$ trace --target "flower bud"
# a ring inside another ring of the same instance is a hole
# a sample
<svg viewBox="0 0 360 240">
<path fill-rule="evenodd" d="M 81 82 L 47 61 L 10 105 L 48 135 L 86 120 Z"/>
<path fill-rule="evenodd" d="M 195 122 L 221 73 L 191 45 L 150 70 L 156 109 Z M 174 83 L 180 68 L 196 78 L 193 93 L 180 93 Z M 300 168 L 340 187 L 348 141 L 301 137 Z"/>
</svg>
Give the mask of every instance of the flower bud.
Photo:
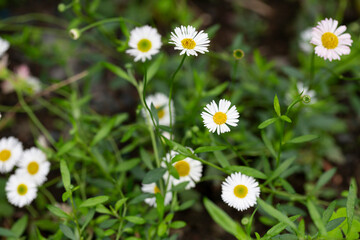
<svg viewBox="0 0 360 240">
<path fill-rule="evenodd" d="M 242 59 L 245 55 L 246 54 L 242 51 L 244 50 L 239 49 L 235 49 L 233 52 L 233 57 L 237 60 L 238 60 Z"/>
<path fill-rule="evenodd" d="M 80 36 L 81 34 L 79 30 L 80 29 L 74 28 L 70 30 L 69 33 L 72 39 L 77 40 Z"/>
<path fill-rule="evenodd" d="M 308 95 L 304 95 L 302 98 L 303 103 L 307 104 L 311 102 L 311 97 Z"/>
<path fill-rule="evenodd" d="M 64 12 L 67 8 L 65 4 L 62 3 L 58 5 L 58 11 L 60 12 Z"/>
</svg>

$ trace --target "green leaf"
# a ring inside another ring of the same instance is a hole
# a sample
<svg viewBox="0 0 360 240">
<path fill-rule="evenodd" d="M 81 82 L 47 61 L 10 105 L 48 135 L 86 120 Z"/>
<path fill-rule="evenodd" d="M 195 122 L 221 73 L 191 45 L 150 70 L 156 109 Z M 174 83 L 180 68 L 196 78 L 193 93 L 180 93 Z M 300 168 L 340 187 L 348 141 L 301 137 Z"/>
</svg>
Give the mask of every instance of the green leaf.
<svg viewBox="0 0 360 240">
<path fill-rule="evenodd" d="M 69 170 L 65 160 L 61 159 L 63 160 L 60 160 L 60 169 L 63 183 L 64 187 L 66 190 L 67 191 L 71 190 L 70 189 L 70 185 L 71 183 Z"/>
<path fill-rule="evenodd" d="M 288 225 L 287 223 L 281 222 L 280 222 L 267 231 L 265 235 L 264 234 L 264 239 L 269 239 L 281 233 Z M 294 222 L 296 219 L 300 217 L 300 215 L 296 215 L 296 216 L 289 217 L 290 221 Z"/>
<path fill-rule="evenodd" d="M 67 201 L 68 197 L 69 199 L 72 194 L 72 190 L 69 190 L 67 191 L 62 194 L 62 198 L 63 202 Z"/>
<path fill-rule="evenodd" d="M 284 121 L 289 122 L 287 123 L 292 123 L 292 121 L 288 116 L 284 115 L 283 114 L 280 118 Z"/>
<path fill-rule="evenodd" d="M 166 171 L 166 169 L 162 168 L 157 168 L 150 170 L 144 177 L 142 183 L 145 184 L 149 184 L 157 181 L 162 178 Z"/>
<path fill-rule="evenodd" d="M 27 226 L 28 221 L 28 217 L 29 216 L 25 215 L 16 222 L 15 223 L 11 228 L 11 231 L 17 234 L 17 237 L 20 237 L 24 232 Z"/>
<path fill-rule="evenodd" d="M 296 232 L 298 231 L 296 226 L 288 217 L 278 210 L 264 201 L 260 198 L 258 198 L 257 201 L 260 207 L 267 213 L 271 216 L 275 218 L 281 222 L 289 226 Z"/>
<path fill-rule="evenodd" d="M 280 165 L 270 176 L 266 181 L 264 184 L 265 185 L 269 182 L 276 178 L 281 174 L 286 171 L 293 162 L 295 159 L 295 157 L 292 157 L 286 160 L 282 163 Z"/>
<path fill-rule="evenodd" d="M 241 226 L 236 222 L 232 220 L 232 218 L 227 215 L 227 213 L 213 203 L 213 202 L 206 198 L 205 197 L 203 201 L 205 206 L 205 207 L 212 218 L 212 219 L 226 231 L 239 239 L 249 239 L 249 238 L 245 233 Z"/>
<path fill-rule="evenodd" d="M 90 222 L 93 218 L 95 214 L 95 210 L 94 209 L 90 209 L 86 215 L 85 218 L 84 222 L 81 228 L 81 232 L 83 232 L 84 231 L 86 227 Z"/>
<path fill-rule="evenodd" d="M 160 194 L 162 193 L 157 193 L 155 194 L 156 200 L 157 207 L 156 205 L 156 207 L 160 221 L 163 219 L 164 214 L 165 210 L 164 203 L 164 197 Z"/>
<path fill-rule="evenodd" d="M 346 218 L 344 217 L 339 217 L 341 218 L 337 218 L 332 220 L 327 223 L 326 228 L 327 232 L 331 231 L 340 225 Z"/>
<path fill-rule="evenodd" d="M 222 152 L 218 151 L 217 151 L 215 152 L 214 153 L 214 154 L 216 158 L 217 162 L 218 161 L 222 168 L 225 168 L 230 166 L 230 164 L 227 158 Z"/>
<path fill-rule="evenodd" d="M 155 60 L 154 62 L 153 60 L 147 71 L 147 82 L 149 83 L 154 76 L 157 72 L 161 65 L 163 58 L 164 55 L 162 54 L 160 54 Z"/>
<path fill-rule="evenodd" d="M 198 147 L 194 152 L 195 154 L 199 153 L 210 152 L 219 151 L 229 148 L 226 146 L 204 146 L 202 147 Z"/>
<path fill-rule="evenodd" d="M 125 218 L 126 220 L 135 224 L 139 224 L 140 225 L 146 223 L 146 220 L 140 217 L 136 216 L 126 216 Z"/>
<path fill-rule="evenodd" d="M 172 165 L 170 165 L 168 170 L 171 176 L 172 176 L 177 179 L 181 178 L 180 177 L 178 172 L 176 168 Z"/>
<path fill-rule="evenodd" d="M 191 151 L 189 149 L 178 143 L 168 139 L 164 137 L 162 139 L 164 140 L 167 145 L 175 151 L 185 156 L 190 157 L 193 155 Z"/>
<path fill-rule="evenodd" d="M 326 236 L 327 232 L 323 222 L 320 216 L 320 215 L 312 201 L 309 199 L 308 199 L 306 204 L 309 211 L 311 217 L 314 223 L 318 229 L 320 233 L 321 236 Z"/>
<path fill-rule="evenodd" d="M 349 192 L 346 205 L 347 214 L 347 218 L 348 228 L 347 235 L 349 235 L 352 227 L 353 218 L 355 209 L 356 198 L 357 194 L 357 189 L 356 182 L 354 178 L 352 178 L 350 182 Z"/>
<path fill-rule="evenodd" d="M 63 224 L 60 224 L 60 229 L 66 237 L 70 238 L 68 239 L 76 240 L 76 238 L 72 230 L 72 229 L 67 226 Z"/>
<path fill-rule="evenodd" d="M 257 178 L 264 179 L 268 178 L 267 177 L 265 174 L 260 171 L 250 167 L 240 166 L 231 166 L 226 168 L 226 169 L 231 171 L 234 172 L 241 172 L 243 174 Z"/>
<path fill-rule="evenodd" d="M 298 137 L 292 139 L 287 142 L 288 143 L 301 143 L 311 141 L 319 137 L 317 135 L 313 135 L 309 134 L 311 135 L 305 135 Z"/>
<path fill-rule="evenodd" d="M 127 198 L 123 198 L 123 199 L 118 200 L 115 205 L 115 210 L 118 211 L 127 200 Z"/>
<path fill-rule="evenodd" d="M 182 221 L 175 221 L 170 224 L 170 228 L 177 229 L 182 228 L 186 226 L 186 222 Z"/>
<path fill-rule="evenodd" d="M 264 143 L 265 145 L 268 149 L 272 155 L 272 156 L 276 158 L 277 156 L 275 151 L 273 147 L 271 142 L 266 135 L 265 131 L 261 131 L 261 135 Z"/>
<path fill-rule="evenodd" d="M 119 77 L 127 81 L 132 84 L 132 85 L 137 86 L 137 84 L 134 79 L 129 76 L 126 72 L 119 67 L 115 65 L 108 62 L 102 62 L 103 66 L 111 71 Z"/>
<path fill-rule="evenodd" d="M 144 150 L 141 146 L 140 151 L 140 156 L 142 160 L 149 169 L 153 169 L 154 168 L 150 157 L 150 154 Z"/>
<path fill-rule="evenodd" d="M 164 235 L 165 235 L 166 231 L 167 231 L 167 227 L 166 223 L 162 222 L 161 222 L 158 227 L 157 232 L 158 236 L 161 237 Z"/>
<path fill-rule="evenodd" d="M 61 146 L 57 152 L 56 156 L 57 155 L 59 157 L 67 153 L 73 148 L 74 148 L 76 144 L 77 143 L 73 141 L 69 141 L 67 142 Z"/>
<path fill-rule="evenodd" d="M 323 173 L 320 177 L 313 191 L 313 193 L 317 193 L 321 188 L 322 187 L 331 179 L 336 172 L 336 168 L 333 168 Z"/>
<path fill-rule="evenodd" d="M 136 166 L 140 163 L 141 159 L 139 158 L 135 158 L 133 159 L 127 160 L 120 163 L 119 164 L 117 168 L 116 167 L 116 171 L 120 172 L 124 172 L 128 171 Z"/>
<path fill-rule="evenodd" d="M 322 220 L 324 224 L 327 224 L 333 213 L 335 209 L 337 202 L 335 199 L 333 202 L 331 202 L 327 209 L 323 212 L 323 215 Z"/>
<path fill-rule="evenodd" d="M 98 204 L 96 207 L 96 212 L 104 214 L 108 214 L 111 215 L 112 213 L 111 211 L 102 204 Z M 92 210 L 91 208 L 90 210 Z"/>
<path fill-rule="evenodd" d="M 176 162 L 180 161 L 186 158 L 186 156 L 179 154 L 176 155 L 176 156 L 172 158 L 171 162 L 172 164 Z"/>
<path fill-rule="evenodd" d="M 225 82 L 221 84 L 209 91 L 207 91 L 204 95 L 204 97 L 216 96 L 220 94 L 224 91 L 225 91 L 228 85 L 228 82 Z"/>
<path fill-rule="evenodd" d="M 0 227 L 0 236 L 7 237 L 18 237 L 17 234 L 16 234 L 8 229 Z"/>
<path fill-rule="evenodd" d="M 258 129 L 263 129 L 272 124 L 278 120 L 278 118 L 272 118 L 268 119 L 264 121 L 260 124 L 258 125 Z"/>
<path fill-rule="evenodd" d="M 186 182 L 182 182 L 171 188 L 171 191 L 179 191 L 177 192 L 184 190 L 189 182 L 190 181 L 184 181 Z"/>
<path fill-rule="evenodd" d="M 69 219 L 70 217 L 69 215 L 59 208 L 51 205 L 48 205 L 47 207 L 49 211 L 55 215 L 56 216 L 62 218 Z"/>
<path fill-rule="evenodd" d="M 80 204 L 80 207 L 92 207 L 105 202 L 109 200 L 109 196 L 98 196 L 96 197 L 90 198 L 86 200 Z"/>
<path fill-rule="evenodd" d="M 281 113 L 279 101 L 277 95 L 275 95 L 274 100 L 274 109 L 276 113 L 280 118 L 281 114 Z"/>
<path fill-rule="evenodd" d="M 90 145 L 93 146 L 99 142 L 103 139 L 107 137 L 110 133 L 115 124 L 115 118 L 111 118 L 106 122 L 105 122 L 97 132 L 92 141 Z"/>
</svg>

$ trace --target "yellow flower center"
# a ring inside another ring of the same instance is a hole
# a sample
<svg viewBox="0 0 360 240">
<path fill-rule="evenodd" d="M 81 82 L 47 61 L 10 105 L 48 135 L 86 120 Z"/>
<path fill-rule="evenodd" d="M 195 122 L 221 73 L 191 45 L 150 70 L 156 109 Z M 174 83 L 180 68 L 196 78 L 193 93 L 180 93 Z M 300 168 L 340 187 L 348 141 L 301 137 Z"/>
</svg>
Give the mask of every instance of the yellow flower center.
<svg viewBox="0 0 360 240">
<path fill-rule="evenodd" d="M 183 177 L 188 175 L 190 171 L 190 167 L 189 163 L 183 160 L 181 161 L 177 161 L 179 162 L 175 163 L 174 167 L 175 167 L 180 177 Z"/>
<path fill-rule="evenodd" d="M 39 168 L 39 164 L 37 162 L 33 161 L 34 162 L 30 162 L 27 167 L 28 172 L 32 175 L 36 174 L 38 172 Z"/>
<path fill-rule="evenodd" d="M 216 112 L 213 117 L 214 122 L 218 125 L 224 124 L 227 120 L 227 115 L 225 113 L 221 112 Z"/>
<path fill-rule="evenodd" d="M 165 113 L 164 109 L 159 106 L 154 107 L 157 109 L 158 118 L 161 119 L 164 117 Z"/>
<path fill-rule="evenodd" d="M 248 192 L 248 188 L 246 186 L 242 185 L 237 185 L 234 189 L 234 193 L 236 197 L 241 198 L 245 198 L 247 196 Z"/>
<path fill-rule="evenodd" d="M 195 41 L 193 39 L 189 38 L 184 38 L 181 42 L 182 46 L 186 49 L 194 49 L 196 45 Z"/>
<path fill-rule="evenodd" d="M 151 49 L 152 45 L 151 41 L 147 39 L 142 39 L 138 42 L 137 47 L 138 45 L 138 50 L 140 50 L 142 52 L 147 52 Z"/>
<path fill-rule="evenodd" d="M 26 194 L 28 190 L 26 185 L 24 184 L 20 184 L 19 186 L 18 184 L 17 190 L 18 194 L 23 196 L 24 195 Z"/>
<path fill-rule="evenodd" d="M 6 149 L 5 149 L 1 151 L 0 154 L 0 161 L 3 161 L 4 162 L 8 160 L 11 156 L 11 151 Z"/>
<path fill-rule="evenodd" d="M 333 49 L 337 47 L 338 45 L 338 37 L 334 34 L 330 32 L 327 32 L 323 34 L 321 38 L 322 44 L 325 48 L 329 49 Z"/>
<path fill-rule="evenodd" d="M 155 185 L 154 190 L 155 195 L 157 193 L 161 193 L 160 189 Z"/>
</svg>

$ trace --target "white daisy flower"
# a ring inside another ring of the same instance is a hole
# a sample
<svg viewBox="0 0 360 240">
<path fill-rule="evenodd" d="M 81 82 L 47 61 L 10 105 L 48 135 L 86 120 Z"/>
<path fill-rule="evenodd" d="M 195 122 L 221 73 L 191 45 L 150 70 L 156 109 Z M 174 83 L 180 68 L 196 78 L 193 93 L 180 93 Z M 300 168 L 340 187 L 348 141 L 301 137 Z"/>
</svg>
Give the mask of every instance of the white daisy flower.
<svg viewBox="0 0 360 240">
<path fill-rule="evenodd" d="M 39 149 L 34 147 L 31 148 L 23 152 L 23 156 L 22 158 L 17 164 L 19 167 L 16 172 L 16 174 L 23 175 L 28 175 L 29 179 L 30 179 L 38 186 L 42 185 L 47 179 L 47 176 L 50 170 L 50 163 L 47 159 L 45 154 Z"/>
<path fill-rule="evenodd" d="M 151 60 L 151 56 L 157 54 L 162 44 L 161 41 L 161 36 L 156 29 L 146 25 L 142 27 L 138 27 L 134 29 L 130 32 L 130 37 L 128 45 L 130 46 L 130 49 L 126 50 L 126 53 L 136 58 L 134 60 L 135 62 L 140 60 L 144 63 L 146 59 Z"/>
<path fill-rule="evenodd" d="M 20 208 L 26 205 L 28 205 L 36 198 L 37 194 L 37 188 L 34 182 L 31 180 L 25 175 L 21 175 L 15 174 L 17 175 L 11 175 L 6 184 L 5 188 L 8 201 L 15 206 L 20 207 Z"/>
<path fill-rule="evenodd" d="M 296 87 L 297 85 L 297 89 L 300 95 L 301 92 L 302 94 L 302 96 L 308 95 L 310 97 L 311 101 L 312 102 L 316 102 L 317 98 L 316 100 L 316 92 L 313 90 L 309 90 L 309 88 L 305 86 L 303 82 L 297 82 Z"/>
<path fill-rule="evenodd" d="M 156 183 L 152 183 L 150 184 L 142 184 L 142 191 L 146 193 L 151 193 L 153 194 L 160 193 L 160 190 Z M 144 201 L 149 205 L 155 207 L 157 206 L 156 201 L 156 197 L 152 197 L 150 198 L 146 198 Z M 166 191 L 164 202 L 164 205 L 168 205 L 172 199 L 172 194 L 170 191 Z"/>
<path fill-rule="evenodd" d="M 169 99 L 165 94 L 161 93 L 156 93 L 156 94 L 148 96 L 145 100 L 150 109 L 151 109 L 151 105 L 152 103 L 157 110 L 157 113 L 159 121 L 159 125 L 169 126 L 170 124 L 170 118 L 169 103 Z M 172 117 L 172 123 L 174 123 L 175 119 L 175 113 L 174 115 L 175 109 L 174 111 L 173 101 L 171 101 Z M 145 119 L 148 113 L 146 109 L 143 109 L 142 112 Z"/>
<path fill-rule="evenodd" d="M 179 175 L 179 179 L 177 179 L 172 176 L 167 172 L 164 175 L 164 179 L 169 179 L 170 184 L 168 185 L 172 185 L 174 186 L 179 184 L 180 183 L 188 181 L 189 182 L 186 187 L 186 189 L 194 188 L 196 182 L 200 181 L 200 179 L 202 175 L 202 171 L 203 167 L 201 162 L 188 157 L 184 159 L 176 162 L 172 164 L 172 165 L 177 171 Z M 172 162 L 171 161 L 178 153 L 174 151 L 172 151 L 169 153 L 171 154 L 167 153 L 164 159 L 168 162 Z M 161 166 L 166 167 L 165 161 L 164 163 L 163 161 Z"/>
<path fill-rule="evenodd" d="M 234 105 L 230 109 L 231 102 L 224 99 L 221 99 L 219 103 L 219 108 L 214 100 L 204 108 L 205 111 L 201 113 L 202 118 L 205 125 L 209 130 L 209 131 L 213 133 L 217 130 L 217 134 L 228 132 L 231 130 L 227 125 L 228 124 L 235 127 L 237 125 L 239 114 Z"/>
<path fill-rule="evenodd" d="M 301 32 L 299 42 L 299 46 L 302 51 L 306 53 L 311 53 L 313 49 L 312 43 L 311 45 L 310 42 L 312 38 L 312 28 L 308 28 Z"/>
<path fill-rule="evenodd" d="M 0 173 L 5 173 L 10 172 L 19 160 L 21 157 L 23 153 L 23 147 L 21 142 L 17 139 L 13 137 L 9 137 L 7 138 L 1 138 L 0 141 Z"/>
<path fill-rule="evenodd" d="M 208 37 L 208 34 L 203 32 L 203 30 L 199 32 L 193 27 L 189 25 L 190 26 L 184 27 L 186 26 L 176 27 L 174 31 L 174 32 L 171 33 L 170 43 L 175 45 L 174 49 L 177 50 L 181 50 L 181 51 L 180 55 L 187 54 L 187 56 L 193 55 L 198 56 L 197 52 L 204 54 L 206 52 L 208 52 L 208 48 L 210 41 Z"/>
<path fill-rule="evenodd" d="M 256 201 L 260 194 L 260 189 L 256 180 L 252 177 L 247 176 L 238 172 L 239 173 L 234 173 L 227 177 L 222 184 L 222 194 L 221 196 L 224 202 L 230 206 L 235 208 L 239 211 L 245 210 L 255 205 Z"/>
<path fill-rule="evenodd" d="M 327 59 L 331 61 L 334 59 L 340 60 L 340 55 L 348 55 L 350 52 L 350 47 L 352 43 L 351 37 L 349 33 L 344 33 L 347 27 L 343 25 L 338 27 L 338 21 L 331 19 L 326 19 L 319 22 L 317 26 L 313 28 L 312 35 L 311 43 L 316 45 L 315 52 L 318 56 L 322 57 L 326 60 Z"/>
<path fill-rule="evenodd" d="M 9 49 L 10 45 L 8 41 L 4 39 L 0 38 L 0 56 L 1 58 L 8 49 Z"/>
</svg>

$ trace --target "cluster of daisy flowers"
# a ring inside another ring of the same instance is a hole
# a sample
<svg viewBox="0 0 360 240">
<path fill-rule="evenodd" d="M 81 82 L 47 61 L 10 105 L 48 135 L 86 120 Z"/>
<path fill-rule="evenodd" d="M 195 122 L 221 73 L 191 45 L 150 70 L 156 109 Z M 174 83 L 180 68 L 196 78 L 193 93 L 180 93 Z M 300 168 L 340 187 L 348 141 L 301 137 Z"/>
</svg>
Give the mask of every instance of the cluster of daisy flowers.
<svg viewBox="0 0 360 240">
<path fill-rule="evenodd" d="M 317 26 L 312 29 L 311 36 L 309 30 L 300 37 L 315 45 L 315 53 L 326 60 L 331 61 L 335 59 L 340 60 L 340 56 L 349 54 L 352 42 L 350 34 L 344 33 L 347 27 L 343 26 L 338 27 L 338 21 L 331 19 L 326 19 L 319 22 Z M 256 204 L 256 200 L 260 194 L 260 188 L 258 182 L 253 178 L 240 173 L 233 173 L 225 179 L 222 185 L 222 198 L 224 202 L 240 211 L 246 210 Z M 165 156 L 162 163 L 162 167 L 166 167 L 166 162 L 174 167 L 179 175 L 178 180 L 167 172 L 164 176 L 164 181 L 169 184 L 166 184 L 164 201 L 165 205 L 170 204 L 172 196 L 169 188 L 183 182 L 188 182 L 186 189 L 195 188 L 195 183 L 200 180 L 202 173 L 202 165 L 199 161 L 189 158 L 172 163 L 172 159 L 178 154 L 172 151 Z M 214 101 L 206 105 L 201 115 L 204 125 L 212 133 L 216 132 L 219 135 L 230 131 L 229 126 L 236 127 L 238 122 L 239 114 L 235 106 L 231 106 L 231 102 L 222 98 L 218 104 Z M 135 62 L 140 60 L 144 62 L 159 52 L 162 45 L 161 36 L 156 29 L 149 26 L 138 27 L 131 31 L 127 53 L 134 57 Z M 181 50 L 180 55 L 186 54 L 188 56 L 192 55 L 196 56 L 200 53 L 208 52 L 208 48 L 210 41 L 207 34 L 202 31 L 198 32 L 193 26 L 182 26 L 176 28 L 171 34 L 170 43 L 175 45 L 174 50 Z M 170 126 L 170 117 L 174 117 L 174 113 L 170 114 L 168 105 L 169 99 L 161 92 L 146 98 L 146 103 L 154 106 L 157 110 L 157 115 L 160 125 Z M 159 186 L 155 183 L 142 185 L 142 191 L 154 194 L 161 193 Z M 314 98 L 314 92 L 305 88 L 300 82 L 297 87 L 304 94 L 310 95 Z M 156 206 L 156 201 L 155 196 L 144 200 L 151 206 Z M 147 113 L 143 111 L 145 117 Z M 172 100 L 170 105 L 173 106 Z M 308 47 L 303 45 L 303 48 Z"/>
<path fill-rule="evenodd" d="M 12 171 L 15 166 L 17 166 L 15 173 L 10 176 L 5 187 L 6 195 L 9 202 L 15 206 L 22 207 L 30 204 L 37 196 L 37 188 L 43 184 L 47 179 L 47 175 L 50 169 L 50 164 L 45 155 L 40 149 L 33 147 L 23 151 L 23 145 L 19 140 L 13 137 L 0 138 L 0 173 L 8 173 Z"/>
</svg>

